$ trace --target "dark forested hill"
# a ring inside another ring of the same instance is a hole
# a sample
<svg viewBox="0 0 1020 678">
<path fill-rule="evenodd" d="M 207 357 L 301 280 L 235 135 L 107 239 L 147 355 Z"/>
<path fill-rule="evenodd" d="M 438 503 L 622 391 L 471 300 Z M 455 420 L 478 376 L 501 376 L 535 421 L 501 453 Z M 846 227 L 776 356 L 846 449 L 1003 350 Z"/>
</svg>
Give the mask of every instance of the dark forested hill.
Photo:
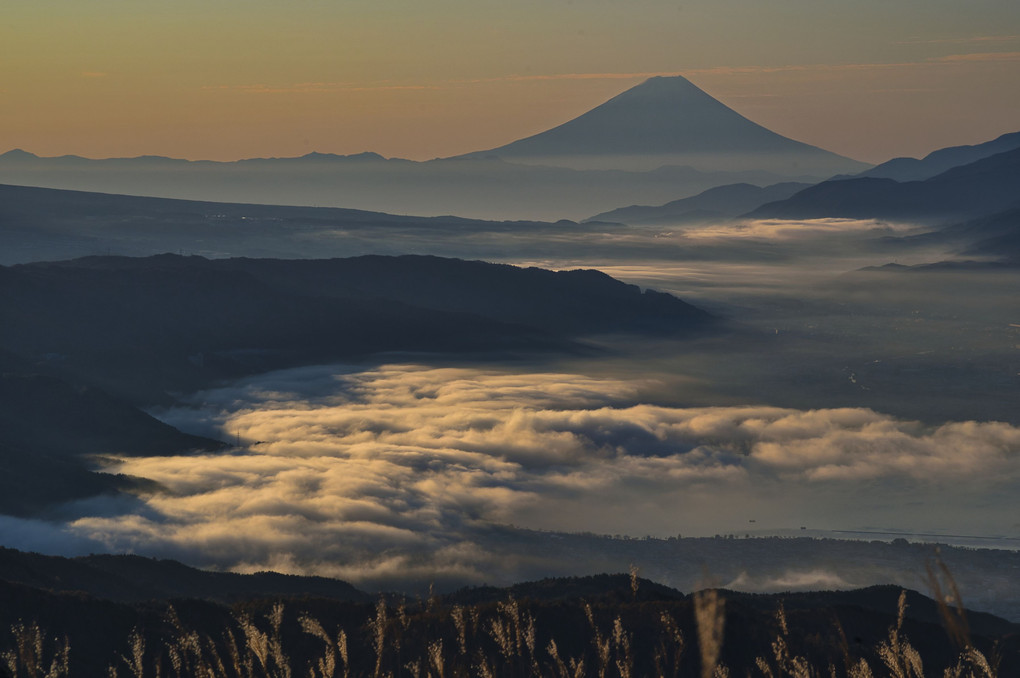
<svg viewBox="0 0 1020 678">
<path fill-rule="evenodd" d="M 575 338 L 595 332 L 683 332 L 702 327 L 710 320 L 709 315 L 671 296 L 626 285 L 596 271 L 558 272 L 430 257 L 364 257 L 345 260 L 219 260 L 167 255 L 140 259 L 101 257 L 0 268 L 0 314 L 9 321 L 0 326 L 0 346 L 28 358 L 53 361 L 117 393 L 138 401 L 165 391 L 194 389 L 214 379 L 232 377 L 268 369 L 351 358 L 386 351 L 423 351 L 452 353 L 517 350 L 576 350 Z"/>
<path fill-rule="evenodd" d="M 144 481 L 92 471 L 92 456 L 119 455 L 154 455 L 218 449 L 225 446 L 217 441 L 185 434 L 139 410 L 131 404 L 83 381 L 71 379 L 54 368 L 24 359 L 0 348 L 0 514 L 29 515 L 44 512 L 47 508 L 62 502 L 146 486 Z"/>
<path fill-rule="evenodd" d="M 766 669 L 778 675 L 791 666 L 811 667 L 812 675 L 846 675 L 866 661 L 873 676 L 896 675 L 886 661 L 921 660 L 926 675 L 938 675 L 957 664 L 964 643 L 997 664 L 998 676 L 1015 675 L 1020 667 L 1016 625 L 990 615 L 949 612 L 950 618 L 971 620 L 951 642 L 935 600 L 891 586 L 837 592 L 759 595 L 716 590 L 689 595 L 626 575 L 555 579 L 418 600 L 387 593 L 373 600 L 343 583 L 313 578 L 202 573 L 171 562 L 127 557 L 60 559 L 0 549 L 0 652 L 30 647 L 29 652 L 7 654 L 9 667 L 21 675 L 32 658 L 44 666 L 65 663 L 70 676 L 110 675 L 109 666 L 121 675 L 156 675 L 158 664 L 166 676 L 231 675 L 249 662 L 284 674 L 309 675 L 309 667 L 335 667 L 341 675 L 366 676 L 429 664 L 437 675 L 467 675 L 482 665 L 488 675 L 560 675 L 558 667 L 592 667 L 576 675 L 697 675 L 705 663 L 724 665 L 737 676 Z"/>
</svg>

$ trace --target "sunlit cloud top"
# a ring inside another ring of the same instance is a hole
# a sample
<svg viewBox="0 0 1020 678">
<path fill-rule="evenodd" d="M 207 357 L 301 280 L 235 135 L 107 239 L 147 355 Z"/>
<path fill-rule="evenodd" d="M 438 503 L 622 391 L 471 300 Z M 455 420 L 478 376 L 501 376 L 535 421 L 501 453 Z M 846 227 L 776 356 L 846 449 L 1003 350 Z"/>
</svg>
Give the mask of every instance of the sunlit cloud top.
<svg viewBox="0 0 1020 678">
<path fill-rule="evenodd" d="M 420 577 L 482 582 L 496 573 L 509 580 L 523 577 L 526 558 L 502 560 L 491 549 L 491 530 L 506 524 L 565 531 L 640 535 L 709 534 L 747 528 L 749 519 L 763 530 L 809 525 L 820 529 L 884 529 L 993 536 L 1015 534 L 1020 429 L 997 422 L 952 422 L 932 427 L 860 408 L 804 410 L 764 406 L 680 407 L 657 405 L 646 397 L 655 379 L 620 379 L 551 372 L 515 373 L 489 369 L 388 365 L 364 371 L 314 366 L 265 375 L 195 396 L 192 405 L 161 413 L 166 420 L 185 429 L 241 439 L 248 449 L 212 455 L 124 459 L 110 469 L 154 480 L 165 490 L 144 497 L 144 507 L 83 506 L 80 518 L 64 526 L 59 540 L 109 550 L 168 556 L 203 565 L 243 570 L 272 569 L 339 576 L 364 585 L 382 585 L 390 578 Z"/>
</svg>

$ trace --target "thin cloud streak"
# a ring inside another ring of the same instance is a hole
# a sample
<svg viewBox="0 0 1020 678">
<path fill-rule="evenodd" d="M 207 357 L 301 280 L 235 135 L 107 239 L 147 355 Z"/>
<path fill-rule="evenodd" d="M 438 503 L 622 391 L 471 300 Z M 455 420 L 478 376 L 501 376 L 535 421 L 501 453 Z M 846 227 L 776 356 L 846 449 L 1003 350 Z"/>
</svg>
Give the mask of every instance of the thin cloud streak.
<svg viewBox="0 0 1020 678">
<path fill-rule="evenodd" d="M 431 85 L 363 85 L 347 83 L 311 82 L 278 86 L 263 84 L 225 85 L 208 85 L 202 86 L 202 90 L 236 91 L 245 93 L 262 94 L 322 93 L 381 91 L 400 91 L 407 90 L 416 91 L 438 89 L 438 87 Z"/>
<path fill-rule="evenodd" d="M 977 62 L 1011 62 L 1020 61 L 1020 52 L 989 52 L 985 53 L 980 53 L 958 54 L 932 58 L 931 61 L 940 63 Z"/>
<path fill-rule="evenodd" d="M 270 85 L 265 83 L 205 85 L 200 89 L 210 91 L 233 91 L 257 94 L 324 93 L 387 91 L 408 91 L 441 90 L 467 85 L 525 82 L 599 80 L 642 80 L 654 77 L 747 75 L 807 72 L 821 73 L 856 72 L 872 70 L 890 70 L 912 68 L 929 68 L 955 63 L 1007 62 L 1020 61 L 1020 52 L 983 52 L 957 54 L 926 58 L 918 61 L 835 64 L 795 64 L 780 66 L 721 66 L 670 71 L 573 73 L 530 74 L 526 75 L 513 74 L 499 77 L 442 80 L 434 82 L 407 84 L 336 82 L 311 82 L 280 85 Z M 774 95 L 745 95 L 749 97 L 775 96 Z M 1000 39 L 1005 41 L 1015 36 L 1006 36 Z M 93 74 L 101 77 L 107 74 Z"/>
<path fill-rule="evenodd" d="M 382 83 L 368 84 L 349 82 L 317 82 L 297 83 L 286 85 L 271 85 L 262 83 L 244 84 L 205 85 L 200 89 L 211 90 L 236 91 L 261 94 L 296 93 L 325 93 L 403 90 L 439 90 L 453 86 L 509 82 L 529 82 L 583 80 L 636 80 L 662 76 L 669 77 L 681 74 L 677 71 L 663 72 L 613 73 L 582 73 L 515 75 L 487 78 L 454 79 L 431 83 L 398 85 Z"/>
<path fill-rule="evenodd" d="M 916 61 L 833 64 L 807 64 L 776 66 L 715 67 L 709 68 L 685 70 L 684 75 L 745 75 L 802 72 L 858 72 L 872 70 L 888 70 L 912 68 L 930 68 L 958 62 L 993 62 L 1002 61 L 1011 62 L 1020 60 L 1020 52 L 985 52 L 981 53 L 968 53 L 931 57 Z"/>
<path fill-rule="evenodd" d="M 1010 42 L 1020 40 L 1020 35 L 997 35 L 993 36 L 981 36 L 946 38 L 937 38 L 931 39 L 919 38 L 897 41 L 892 44 L 900 45 L 919 45 L 942 44 L 979 44 L 999 42 Z"/>
</svg>

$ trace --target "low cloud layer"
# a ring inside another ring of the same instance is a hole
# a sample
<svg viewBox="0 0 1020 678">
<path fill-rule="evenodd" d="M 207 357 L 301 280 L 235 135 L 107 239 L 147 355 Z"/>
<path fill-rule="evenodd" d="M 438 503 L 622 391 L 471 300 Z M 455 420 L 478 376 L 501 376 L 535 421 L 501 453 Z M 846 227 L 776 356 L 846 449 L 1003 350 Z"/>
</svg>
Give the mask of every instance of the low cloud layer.
<svg viewBox="0 0 1020 678">
<path fill-rule="evenodd" d="M 726 239 L 752 239 L 785 241 L 800 240 L 809 237 L 815 239 L 812 244 L 817 244 L 817 239 L 828 238 L 841 241 L 858 239 L 863 235 L 873 237 L 892 234 L 910 229 L 908 225 L 896 224 L 874 220 L 866 220 L 843 218 L 822 218 L 820 219 L 797 220 L 771 219 L 721 223 L 685 230 L 683 234 L 689 238 L 705 240 Z"/>
<path fill-rule="evenodd" d="M 814 529 L 881 529 L 968 534 L 1016 534 L 1020 483 L 1020 429 L 995 422 L 958 422 L 930 428 L 863 409 L 796 410 L 768 407 L 674 408 L 639 402 L 657 384 L 563 374 L 392 365 L 366 371 L 319 367 L 275 373 L 197 396 L 193 406 L 160 413 L 165 420 L 188 430 L 239 438 L 248 448 L 228 454 L 124 459 L 108 470 L 150 478 L 166 488 L 134 506 L 82 505 L 62 533 L 75 544 L 180 558 L 190 563 L 246 571 L 264 569 L 338 576 L 368 587 L 410 579 L 478 583 L 570 569 L 570 564 L 527 553 L 508 559 L 493 550 L 496 526 L 510 524 L 539 529 L 664 536 L 781 530 L 804 525 Z"/>
</svg>

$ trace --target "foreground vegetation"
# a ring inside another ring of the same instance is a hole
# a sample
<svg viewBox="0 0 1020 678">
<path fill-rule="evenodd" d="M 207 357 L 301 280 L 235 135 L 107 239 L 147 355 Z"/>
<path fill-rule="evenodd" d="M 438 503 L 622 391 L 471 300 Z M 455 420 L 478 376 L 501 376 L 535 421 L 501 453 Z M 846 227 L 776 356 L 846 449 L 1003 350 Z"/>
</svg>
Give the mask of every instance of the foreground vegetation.
<svg viewBox="0 0 1020 678">
<path fill-rule="evenodd" d="M 191 601 L 143 606 L 132 619 L 115 606 L 90 611 L 91 619 L 77 618 L 66 634 L 53 634 L 39 621 L 16 621 L 0 639 L 0 673 L 15 678 L 58 678 L 63 676 L 256 678 L 385 676 L 422 678 L 550 676 L 555 678 L 663 676 L 742 677 L 920 678 L 924 676 L 992 678 L 1014 674 L 1020 649 L 1013 634 L 998 638 L 971 637 L 963 611 L 945 602 L 960 599 L 953 587 L 933 590 L 943 626 L 910 618 L 907 591 L 899 592 L 892 615 L 852 606 L 818 607 L 796 603 L 788 609 L 780 598 L 708 590 L 689 596 L 670 596 L 633 576 L 615 579 L 616 586 L 586 600 L 575 596 L 470 601 L 470 592 L 459 599 L 380 599 L 373 603 L 302 599 L 287 601 L 251 601 L 231 608 Z M 130 621 L 134 625 L 117 637 L 115 629 Z M 82 614 L 85 608 L 67 608 L 64 614 Z"/>
</svg>

